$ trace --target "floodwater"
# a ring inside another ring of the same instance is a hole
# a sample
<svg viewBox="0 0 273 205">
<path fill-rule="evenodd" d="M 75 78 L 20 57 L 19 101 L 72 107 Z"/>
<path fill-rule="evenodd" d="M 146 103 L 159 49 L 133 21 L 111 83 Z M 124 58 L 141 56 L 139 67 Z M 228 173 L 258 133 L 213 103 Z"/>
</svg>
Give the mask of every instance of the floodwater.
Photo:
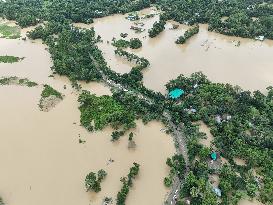
<svg viewBox="0 0 273 205">
<path fill-rule="evenodd" d="M 183 45 L 176 45 L 174 41 L 190 27 L 181 24 L 177 30 L 171 30 L 173 22 L 168 22 L 165 31 L 155 38 L 152 39 L 148 37 L 148 30 L 157 19 L 158 21 L 158 15 L 153 18 L 139 20 L 145 24 L 143 27 L 147 30 L 142 33 L 137 34 L 129 28 L 135 23 L 125 19 L 126 15 L 116 15 L 98 19 L 92 25 L 76 24 L 79 26 L 89 28 L 93 26 L 98 35 L 105 41 L 98 45 L 103 51 L 109 65 L 113 69 L 118 72 L 123 73 L 129 72 L 131 67 L 131 63 L 124 63 L 124 59 L 114 55 L 114 49 L 111 45 L 111 41 L 113 37 L 120 39 L 120 33 L 128 33 L 127 39 L 137 37 L 141 39 L 143 43 L 143 47 L 136 50 L 128 49 L 128 51 L 133 52 L 140 56 L 148 59 L 151 64 L 149 68 L 144 71 L 144 84 L 150 88 L 158 91 L 165 92 L 164 86 L 170 79 L 174 79 L 181 74 L 189 75 L 194 72 L 201 71 L 208 76 L 209 79 L 215 82 L 229 83 L 240 86 L 244 89 L 265 91 L 265 88 L 273 84 L 273 63 L 272 59 L 273 47 L 273 41 L 267 40 L 263 42 L 235 37 L 230 37 L 207 31 L 207 25 L 200 25 L 200 32 Z M 149 9 L 144 9 L 142 13 L 153 13 L 156 11 Z M 240 46 L 236 46 L 240 42 Z"/>
<path fill-rule="evenodd" d="M 153 205 L 162 204 L 168 190 L 164 187 L 163 178 L 168 175 L 169 170 L 165 163 L 167 158 L 173 155 L 175 150 L 171 137 L 159 131 L 163 126 L 158 122 L 152 122 L 144 126 L 141 122 L 137 121 L 137 128 L 133 131 L 135 135 L 134 139 L 137 146 L 135 150 L 128 150 L 128 137 L 124 136 L 119 142 L 114 143 L 110 142 L 112 129 L 107 128 L 100 132 L 89 133 L 79 124 L 80 116 L 77 99 L 79 94 L 71 88 L 70 83 L 65 77 L 47 77 L 52 74 L 50 68 L 52 64 L 45 46 L 39 41 L 29 41 L 0 39 L 0 55 L 13 55 L 26 58 L 22 62 L 11 64 L 0 64 L 0 76 L 17 76 L 21 78 L 27 78 L 40 84 L 40 86 L 32 88 L 17 86 L 0 86 L 0 111 L 1 115 L 0 124 L 0 159 L 1 163 L 0 186 L 0 195 L 7 204 L 12 205 L 45 205 L 49 204 L 56 205 L 64 204 L 71 205 L 101 205 L 104 196 L 112 197 L 114 201 L 122 185 L 120 178 L 127 175 L 131 166 L 136 162 L 140 164 L 140 172 L 128 196 L 126 204 L 131 205 Z M 64 94 L 64 100 L 49 112 L 40 112 L 38 105 L 42 88 L 45 83 L 50 85 Z M 101 185 L 103 190 L 98 194 L 85 192 L 84 177 L 91 171 L 96 172 L 100 169 L 107 170 L 108 175 Z M 100 83 L 82 83 L 82 87 L 98 95 L 111 95 L 109 88 Z M 107 166 L 109 158 L 115 161 Z M 79 144 L 79 139 L 87 141 L 83 144 Z"/>
<path fill-rule="evenodd" d="M 239 205 L 262 205 L 264 204 L 256 200 L 255 199 L 251 201 L 252 200 L 243 199 L 245 200 L 241 200 L 238 204 Z"/>
<path fill-rule="evenodd" d="M 145 126 L 141 122 L 137 122 L 137 126 L 135 139 L 137 146 L 135 150 L 127 150 L 128 140 L 126 136 L 116 143 L 110 142 L 111 129 L 107 128 L 100 132 L 89 133 L 79 125 L 80 114 L 78 109 L 77 97 L 78 93 L 72 89 L 66 77 L 47 77 L 52 74 L 50 68 L 52 64 L 45 46 L 39 41 L 29 41 L 0 39 L 0 55 L 13 55 L 25 58 L 22 62 L 11 64 L 0 64 L 0 76 L 17 76 L 21 78 L 27 78 L 40 84 L 39 88 L 31 88 L 16 86 L 0 86 L 0 111 L 1 115 L 0 124 L 0 159 L 1 163 L 0 186 L 0 194 L 8 205 L 65 204 L 100 205 L 104 196 L 115 197 L 121 186 L 120 177 L 126 176 L 134 161 L 141 165 L 139 175 L 135 181 L 126 201 L 127 205 L 155 205 L 162 204 L 164 197 L 168 190 L 163 186 L 163 178 L 167 175 L 169 170 L 165 164 L 166 158 L 172 155 L 175 151 L 171 137 L 161 132 L 162 125 L 157 122 L 152 122 Z M 95 20 L 95 24 L 89 25 L 77 24 L 78 26 L 89 27 L 94 26 L 97 34 L 102 36 L 104 42 L 99 44 L 111 68 L 118 72 L 123 73 L 129 72 L 132 64 L 121 58 L 114 55 L 114 48 L 110 45 L 113 37 L 119 38 L 121 32 L 130 34 L 127 38 L 138 37 L 143 40 L 143 47 L 134 51 L 128 50 L 148 59 L 152 65 L 144 73 L 144 84 L 148 87 L 165 93 L 164 84 L 181 73 L 187 75 L 196 71 L 202 71 L 212 80 L 218 82 L 227 82 L 239 85 L 246 89 L 254 90 L 259 89 L 263 90 L 268 86 L 273 84 L 273 74 L 271 56 L 273 49 L 272 41 L 258 42 L 251 40 L 225 36 L 208 32 L 205 25 L 201 25 L 200 33 L 191 39 L 184 45 L 177 45 L 173 42 L 190 27 L 182 25 L 176 30 L 170 30 L 173 22 L 168 22 L 165 31 L 154 39 L 147 38 L 147 31 L 158 17 L 142 20 L 145 24 L 146 31 L 137 35 L 129 28 L 133 23 L 125 19 L 123 15 L 116 15 Z M 42 85 L 48 83 L 65 95 L 64 100 L 48 113 L 40 112 L 38 106 Z M 109 174 L 102 183 L 102 191 L 97 194 L 84 192 L 84 179 L 88 172 L 105 169 Z M 98 83 L 83 84 L 83 88 L 89 90 L 98 95 L 112 95 L 108 88 Z M 114 163 L 107 165 L 109 158 L 114 159 Z M 29 29 L 22 29 L 23 37 Z M 79 139 L 86 140 L 84 144 L 79 144 Z M 154 11 L 147 9 L 143 13 L 149 13 Z M 243 201 L 240 205 L 251 204 Z M 239 40 L 241 45 L 236 47 Z M 68 89 L 63 89 L 66 84 Z"/>
</svg>

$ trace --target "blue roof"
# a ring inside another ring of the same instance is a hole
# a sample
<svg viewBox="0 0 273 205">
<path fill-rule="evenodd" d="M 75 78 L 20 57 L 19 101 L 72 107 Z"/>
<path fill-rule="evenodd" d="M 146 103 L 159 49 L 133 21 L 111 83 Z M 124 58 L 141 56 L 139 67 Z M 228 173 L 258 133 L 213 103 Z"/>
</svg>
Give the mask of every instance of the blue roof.
<svg viewBox="0 0 273 205">
<path fill-rule="evenodd" d="M 169 94 L 169 97 L 173 99 L 176 99 L 180 97 L 185 93 L 184 90 L 176 88 L 177 89 L 172 90 Z"/>
<path fill-rule="evenodd" d="M 217 159 L 217 155 L 216 152 L 212 152 L 214 153 L 211 153 L 211 158 L 215 161 Z"/>
</svg>

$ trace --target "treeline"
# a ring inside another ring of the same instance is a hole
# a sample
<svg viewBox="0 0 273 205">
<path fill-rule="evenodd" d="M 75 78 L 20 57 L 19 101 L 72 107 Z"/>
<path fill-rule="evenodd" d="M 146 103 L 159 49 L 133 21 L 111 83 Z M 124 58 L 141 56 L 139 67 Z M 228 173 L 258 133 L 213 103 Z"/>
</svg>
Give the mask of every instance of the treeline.
<svg viewBox="0 0 273 205">
<path fill-rule="evenodd" d="M 184 24 L 192 25 L 200 23 L 209 23 L 209 30 L 218 32 L 227 35 L 254 38 L 261 35 L 269 39 L 273 39 L 273 11 L 272 2 L 270 1 L 252 0 L 254 1 L 236 0 L 232 1 L 226 0 L 221 1 L 215 0 L 196 0 L 192 1 L 184 0 L 158 0 L 157 3 L 165 13 L 168 18 Z"/>
<path fill-rule="evenodd" d="M 134 62 L 138 65 L 134 67 L 133 68 L 133 69 L 137 69 L 142 70 L 148 67 L 150 64 L 148 60 L 142 57 L 138 57 L 137 55 L 130 53 L 121 49 L 116 49 L 115 52 L 115 54 L 121 56 L 125 57 L 128 61 L 133 62 Z"/>
<path fill-rule="evenodd" d="M 164 30 L 165 21 L 171 19 L 180 23 L 192 25 L 200 23 L 209 23 L 209 30 L 218 32 L 223 34 L 237 36 L 252 38 L 259 36 L 264 36 L 269 39 L 273 39 L 273 11 L 272 4 L 268 1 L 254 0 L 252 1 L 238 0 L 231 1 L 227 0 L 220 1 L 216 0 L 197 0 L 193 1 L 183 0 L 159 0 L 155 1 L 145 0 L 132 1 L 126 0 L 118 0 L 114 1 L 104 0 L 97 1 L 81 0 L 18 0 L 14 1 L 9 0 L 0 2 L 0 16 L 10 20 L 14 20 L 22 27 L 26 27 L 46 21 L 62 22 L 66 21 L 73 22 L 92 23 L 94 18 L 98 18 L 118 13 L 126 13 L 143 9 L 149 7 L 151 3 L 156 3 L 164 12 L 164 18 L 154 24 L 149 31 L 149 37 L 155 37 Z"/>
<path fill-rule="evenodd" d="M 142 57 L 138 57 L 137 55 L 130 53 L 121 49 L 116 49 L 115 52 L 116 55 L 122 56 L 126 58 L 127 60 L 136 64 L 136 66 L 133 66 L 130 72 L 128 73 L 126 73 L 121 76 L 122 78 L 122 84 L 127 84 L 127 82 L 130 82 L 130 84 L 133 84 L 141 86 L 142 85 L 143 75 L 141 71 L 149 66 L 150 64 L 148 60 Z"/>
<path fill-rule="evenodd" d="M 176 79 L 170 81 L 167 85 L 167 89 L 180 88 L 184 89 L 186 94 L 181 104 L 174 103 L 170 109 L 174 123 L 184 123 L 184 132 L 187 137 L 187 144 L 191 165 L 191 170 L 197 183 L 203 183 L 208 181 L 208 174 L 216 173 L 220 174 L 220 183 L 219 187 L 222 192 L 222 201 L 226 204 L 237 203 L 240 198 L 245 197 L 244 192 L 249 198 L 257 197 L 261 202 L 269 204 L 273 202 L 271 185 L 272 187 L 272 176 L 273 164 L 272 160 L 273 148 L 273 131 L 272 127 L 273 123 L 273 106 L 272 102 L 273 98 L 273 87 L 268 87 L 266 95 L 258 91 L 252 92 L 242 90 L 239 86 L 232 86 L 228 84 L 212 83 L 201 73 L 195 73 L 188 77 L 181 75 Z M 212 150 L 201 145 L 198 141 L 203 138 L 203 134 L 199 132 L 198 127 L 192 123 L 197 121 L 203 121 L 208 125 L 214 138 L 213 143 L 220 155 L 228 160 L 230 164 L 228 167 L 223 167 L 219 170 L 215 170 L 208 167 L 207 161 Z M 191 179 L 191 186 L 185 186 L 184 195 L 193 198 L 200 204 L 206 203 L 201 196 L 206 194 L 210 195 L 205 188 L 200 185 L 193 183 Z M 234 158 L 243 159 L 247 164 L 242 166 L 236 164 Z M 192 191 L 193 187 L 198 187 L 198 195 L 194 195 Z M 260 178 L 255 177 L 254 169 L 262 177 Z M 217 204 L 213 198 L 212 196 L 210 204 Z M 196 112 L 189 112 L 190 109 L 195 109 Z M 196 161 L 196 157 L 201 159 Z M 238 177 L 236 173 L 241 173 Z M 225 174 L 228 170 L 229 174 Z"/>
<path fill-rule="evenodd" d="M 187 30 L 184 34 L 184 35 L 179 37 L 175 42 L 177 44 L 182 44 L 186 43 L 187 40 L 199 32 L 199 25 L 198 25 L 194 26 L 194 27 Z"/>
<path fill-rule="evenodd" d="M 113 39 L 113 41 L 112 45 L 118 48 L 125 48 L 130 47 L 132 49 L 137 49 L 142 47 L 142 43 L 141 40 L 140 40 L 137 38 L 133 38 L 128 41 L 123 39 L 118 39 L 120 40 Z"/>
<path fill-rule="evenodd" d="M 130 168 L 130 170 L 129 174 L 125 177 L 121 178 L 121 180 L 120 180 L 123 184 L 121 191 L 118 192 L 117 197 L 116 205 L 125 205 L 125 202 L 130 189 L 133 185 L 133 179 L 135 179 L 139 172 L 139 169 L 140 165 L 136 163 L 133 163 L 133 167 Z"/>
<path fill-rule="evenodd" d="M 156 37 L 158 35 L 163 31 L 164 31 L 166 23 L 166 17 L 162 15 L 160 15 L 160 17 L 159 21 L 154 23 L 152 28 L 148 30 L 149 37 L 152 38 Z"/>
<path fill-rule="evenodd" d="M 184 159 L 182 155 L 175 154 L 172 158 L 167 158 L 166 164 L 170 167 L 170 171 L 169 176 L 164 178 L 164 183 L 166 187 L 170 187 L 172 184 L 173 180 L 175 176 L 180 177 L 178 178 L 183 179 L 184 177 L 186 166 L 185 160 Z"/>
<path fill-rule="evenodd" d="M 94 18 L 98 18 L 118 13 L 126 13 L 134 11 L 137 11 L 150 6 L 150 0 L 139 0 L 135 1 L 123 0 L 117 0 L 113 1 L 105 0 L 96 1 L 84 0 L 17 0 L 15 1 L 9 0 L 5 1 L 0 1 L 0 16 L 6 18 L 10 20 L 15 20 L 22 27 L 26 27 L 37 24 L 44 21 L 60 21 L 67 20 L 71 22 L 92 23 Z"/>
</svg>

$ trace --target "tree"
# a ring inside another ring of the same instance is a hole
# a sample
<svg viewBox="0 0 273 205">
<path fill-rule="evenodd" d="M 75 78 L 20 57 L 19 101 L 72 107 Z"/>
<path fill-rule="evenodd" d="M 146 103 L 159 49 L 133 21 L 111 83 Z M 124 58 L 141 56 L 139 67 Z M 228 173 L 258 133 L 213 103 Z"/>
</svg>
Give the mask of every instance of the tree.
<svg viewBox="0 0 273 205">
<path fill-rule="evenodd" d="M 131 39 L 130 40 L 130 48 L 134 49 L 138 49 L 138 48 L 142 47 L 142 42 L 137 38 L 133 38 Z"/>
<path fill-rule="evenodd" d="M 92 191 L 97 192 L 101 191 L 101 185 L 100 185 L 103 179 L 107 176 L 107 172 L 101 169 L 101 170 L 98 171 L 97 176 L 96 173 L 92 172 L 91 172 L 86 176 L 85 181 L 85 186 L 87 191 Z"/>
</svg>

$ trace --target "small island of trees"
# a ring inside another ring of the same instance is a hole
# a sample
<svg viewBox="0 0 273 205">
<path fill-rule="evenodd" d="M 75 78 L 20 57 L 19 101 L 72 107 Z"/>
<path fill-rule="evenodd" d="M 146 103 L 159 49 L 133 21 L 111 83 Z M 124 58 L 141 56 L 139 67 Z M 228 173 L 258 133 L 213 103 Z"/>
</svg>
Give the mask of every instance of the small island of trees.
<svg viewBox="0 0 273 205">
<path fill-rule="evenodd" d="M 130 168 L 130 171 L 127 177 L 124 177 L 120 180 L 123 184 L 121 191 L 118 192 L 117 197 L 116 205 L 125 205 L 125 202 L 130 189 L 133 185 L 133 179 L 135 179 L 139 172 L 140 166 L 139 164 L 135 163 L 133 163 L 133 167 Z"/>
<path fill-rule="evenodd" d="M 187 30 L 184 35 L 179 37 L 175 42 L 177 44 L 182 44 L 186 43 L 187 40 L 199 32 L 199 26 L 198 25 L 194 26 L 194 27 Z"/>
<path fill-rule="evenodd" d="M 97 174 L 93 172 L 91 172 L 86 176 L 85 181 L 85 186 L 87 191 L 89 191 L 100 192 L 101 190 L 101 183 L 103 179 L 107 176 L 107 172 L 102 169 L 100 170 L 99 170 Z"/>
</svg>

